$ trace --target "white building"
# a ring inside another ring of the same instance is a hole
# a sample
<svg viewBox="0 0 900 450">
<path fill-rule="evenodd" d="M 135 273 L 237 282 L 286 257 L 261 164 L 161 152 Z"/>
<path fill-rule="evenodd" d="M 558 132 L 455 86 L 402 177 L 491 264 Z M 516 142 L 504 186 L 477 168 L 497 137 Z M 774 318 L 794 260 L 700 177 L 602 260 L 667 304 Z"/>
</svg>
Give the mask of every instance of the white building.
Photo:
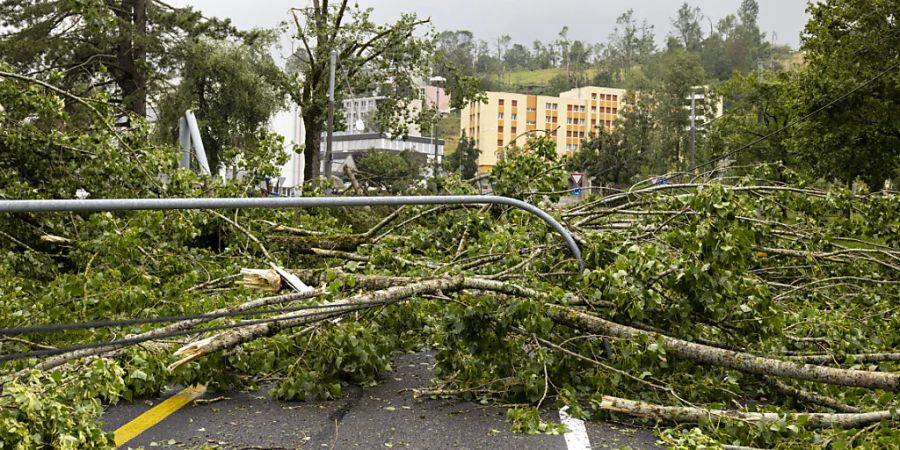
<svg viewBox="0 0 900 450">
<path fill-rule="evenodd" d="M 280 112 L 274 116 L 270 123 L 270 130 L 279 134 L 284 137 L 285 150 L 288 154 L 290 159 L 281 169 L 280 175 L 275 185 L 277 193 L 288 196 L 300 195 L 302 185 L 304 181 L 304 170 L 305 164 L 304 155 L 293 152 L 294 145 L 301 146 L 305 143 L 305 128 L 298 107 L 294 106 L 288 110 Z"/>
<path fill-rule="evenodd" d="M 341 177 L 344 161 L 351 155 L 355 158 L 370 150 L 386 150 L 399 153 L 406 150 L 422 155 L 427 162 L 426 171 L 430 170 L 434 165 L 435 149 L 437 153 L 438 163 L 442 162 L 445 142 L 440 139 L 433 139 L 429 137 L 410 136 L 405 139 L 392 139 L 389 135 L 381 133 L 355 133 L 337 132 L 333 134 L 332 147 L 332 173 Z M 322 165 L 322 173 L 324 173 L 325 157 L 325 146 L 326 134 L 322 136 L 322 148 L 320 154 Z"/>
</svg>

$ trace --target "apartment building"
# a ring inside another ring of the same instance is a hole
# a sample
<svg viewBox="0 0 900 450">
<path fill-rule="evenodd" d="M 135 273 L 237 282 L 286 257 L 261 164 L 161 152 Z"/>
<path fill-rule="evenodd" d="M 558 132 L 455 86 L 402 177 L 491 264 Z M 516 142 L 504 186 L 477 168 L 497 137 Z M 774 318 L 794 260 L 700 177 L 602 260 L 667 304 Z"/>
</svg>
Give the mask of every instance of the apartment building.
<svg viewBox="0 0 900 450">
<path fill-rule="evenodd" d="M 461 111 L 460 131 L 476 140 L 476 147 L 480 149 L 479 171 L 488 173 L 501 157 L 508 147 L 524 145 L 531 133 L 547 133 L 555 140 L 558 154 L 570 155 L 578 149 L 582 140 L 595 128 L 611 128 L 624 105 L 626 91 L 622 89 L 589 86 L 563 92 L 558 96 L 539 96 L 502 92 L 487 92 L 487 103 L 474 103 L 467 106 Z"/>
</svg>

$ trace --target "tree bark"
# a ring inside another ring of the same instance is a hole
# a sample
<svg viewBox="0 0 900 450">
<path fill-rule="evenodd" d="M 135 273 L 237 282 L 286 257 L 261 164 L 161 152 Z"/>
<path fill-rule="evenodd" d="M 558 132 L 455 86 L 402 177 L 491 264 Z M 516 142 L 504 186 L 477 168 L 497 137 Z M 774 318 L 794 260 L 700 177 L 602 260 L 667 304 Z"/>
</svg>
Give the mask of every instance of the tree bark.
<svg viewBox="0 0 900 450">
<path fill-rule="evenodd" d="M 32 368 L 24 369 L 14 374 L 13 378 L 20 378 L 26 375 L 32 370 L 46 371 L 57 368 L 73 360 L 88 357 L 101 355 L 111 357 L 120 353 L 123 347 L 107 347 L 78 350 L 72 352 L 51 357 L 46 359 Z M 307 293 L 297 293 L 257 299 L 232 307 L 218 309 L 206 314 L 217 314 L 232 311 L 246 311 L 270 305 L 320 296 L 325 292 L 321 290 L 315 290 Z M 194 319 L 173 323 L 173 324 L 129 337 L 140 338 L 145 337 L 149 338 L 188 329 L 208 321 L 207 319 Z"/>
<path fill-rule="evenodd" d="M 147 109 L 147 97 L 146 50 L 145 43 L 147 30 L 146 11 L 146 0 L 122 0 L 119 4 L 113 0 L 106 1 L 118 19 L 118 33 L 115 46 L 116 66 L 113 70 L 117 84 L 122 92 L 122 102 L 126 110 L 142 118 L 146 117 Z"/>
<path fill-rule="evenodd" d="M 900 374 L 858 370 L 840 369 L 778 360 L 694 343 L 621 325 L 571 308 L 551 304 L 548 308 L 549 315 L 555 322 L 592 333 L 627 339 L 634 339 L 645 336 L 661 340 L 664 344 L 668 354 L 703 364 L 707 364 L 759 375 L 783 377 L 818 382 L 827 384 L 885 390 L 895 392 L 900 390 Z"/>
<path fill-rule="evenodd" d="M 800 401 L 830 408 L 838 412 L 847 413 L 863 413 L 863 409 L 842 403 L 836 399 L 812 392 L 790 386 L 773 377 L 768 377 L 768 381 L 774 385 L 776 389 L 786 395 L 794 398 Z"/>
<path fill-rule="evenodd" d="M 309 312 L 284 314 L 271 318 L 278 320 L 233 329 L 187 345 L 179 349 L 175 354 L 183 357 L 169 366 L 168 370 L 173 370 L 206 355 L 237 346 L 249 341 L 274 334 L 284 329 L 290 328 L 330 319 L 365 307 L 389 305 L 411 297 L 434 292 L 459 289 L 465 280 L 461 277 L 453 277 L 428 280 L 401 286 L 397 286 L 374 292 L 361 294 L 324 305 L 322 314 Z"/>
<path fill-rule="evenodd" d="M 731 410 L 714 410 L 692 407 L 682 407 L 666 406 L 609 396 L 603 396 L 600 406 L 601 410 L 669 422 L 695 423 L 725 418 L 761 423 L 776 422 L 786 419 L 795 420 L 802 416 L 808 417 L 807 428 L 826 428 L 830 427 L 851 428 L 856 428 L 886 420 L 893 420 L 900 419 L 900 411 L 880 411 L 864 413 L 769 413 L 747 412 Z"/>
<path fill-rule="evenodd" d="M 870 353 L 868 354 L 838 355 L 821 354 L 811 355 L 805 355 L 787 356 L 786 359 L 801 361 L 810 364 L 824 365 L 827 364 L 842 364 L 852 359 L 854 363 L 863 364 L 870 364 L 884 362 L 900 362 L 900 353 Z"/>
<path fill-rule="evenodd" d="M 320 172 L 321 164 L 320 159 L 321 133 L 323 133 L 322 114 L 317 111 L 314 106 L 309 108 L 303 108 L 302 115 L 306 130 L 304 156 L 305 163 L 304 172 L 304 181 L 309 182 L 315 180 L 320 176 Z"/>
</svg>

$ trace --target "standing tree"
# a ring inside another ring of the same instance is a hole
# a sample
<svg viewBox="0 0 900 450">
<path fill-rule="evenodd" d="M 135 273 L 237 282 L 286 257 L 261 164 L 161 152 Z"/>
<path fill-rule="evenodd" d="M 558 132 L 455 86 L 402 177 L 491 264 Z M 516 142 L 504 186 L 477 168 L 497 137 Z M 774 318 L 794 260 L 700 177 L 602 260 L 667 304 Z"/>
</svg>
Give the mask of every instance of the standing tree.
<svg viewBox="0 0 900 450">
<path fill-rule="evenodd" d="M 84 95 L 94 91 L 105 92 L 128 113 L 141 117 L 147 116 L 148 100 L 171 76 L 170 70 L 181 57 L 178 47 L 187 38 L 203 35 L 218 38 L 237 33 L 227 21 L 208 20 L 190 8 L 174 8 L 158 0 L 90 0 L 84 1 L 0 0 L 0 15 L 3 27 L 13 31 L 0 36 L 0 54 L 17 71 L 51 82 L 65 90 Z M 252 38 L 253 32 L 245 37 Z"/>
<path fill-rule="evenodd" d="M 681 50 L 667 52 L 660 60 L 661 66 L 653 78 L 660 80 L 653 95 L 655 101 L 654 114 L 660 127 L 659 142 L 661 146 L 655 160 L 654 169 L 659 172 L 683 169 L 687 167 L 687 158 L 690 135 L 690 96 L 695 93 L 698 87 L 706 84 L 706 76 L 698 55 Z M 697 116 L 711 117 L 711 111 L 705 112 L 703 107 L 712 102 L 703 102 L 697 105 Z"/>
<path fill-rule="evenodd" d="M 471 179 L 477 174 L 478 166 L 478 159 L 480 155 L 480 150 L 476 147 L 474 138 L 467 137 L 464 131 L 455 151 L 444 159 L 445 170 L 452 172 L 459 172 L 462 179 Z"/>
<path fill-rule="evenodd" d="M 178 120 L 188 108 L 196 111 L 203 141 L 214 173 L 223 166 L 230 165 L 235 172 L 239 165 L 255 158 L 250 155 L 263 156 L 257 153 L 264 148 L 259 144 L 270 142 L 268 128 L 270 118 L 283 108 L 289 81 L 287 76 L 274 62 L 268 52 L 267 40 L 259 40 L 251 45 L 198 39 L 188 43 L 184 49 L 186 57 L 179 73 L 181 81 L 176 87 L 162 97 L 159 119 L 159 130 L 169 143 L 177 140 Z"/>
<path fill-rule="evenodd" d="M 608 47 L 608 57 L 614 61 L 614 72 L 619 80 L 626 78 L 634 65 L 644 61 L 655 51 L 655 38 L 653 27 L 645 20 L 639 25 L 634 17 L 634 11 L 630 9 L 617 18 L 617 25 L 609 39 L 610 43 Z"/>
<path fill-rule="evenodd" d="M 703 43 L 703 34 L 700 22 L 703 18 L 702 13 L 699 7 L 691 7 L 686 1 L 678 10 L 675 17 L 671 21 L 673 29 L 672 36 L 676 38 L 682 47 L 689 51 L 699 51 Z"/>
<path fill-rule="evenodd" d="M 897 2 L 890 0 L 834 0 L 826 3 L 811 4 L 809 8 L 812 17 L 806 27 L 802 45 L 809 65 L 801 74 L 797 89 L 800 99 L 797 115 L 815 111 L 861 84 L 868 83 L 865 88 L 841 100 L 838 104 L 823 110 L 798 126 L 793 133 L 797 155 L 808 163 L 817 175 L 851 182 L 859 176 L 873 188 L 879 188 L 885 179 L 896 177 L 900 168 L 900 114 L 900 69 L 898 17 Z"/>
<path fill-rule="evenodd" d="M 597 133 L 592 133 L 582 143 L 580 148 L 567 163 L 568 168 L 573 171 L 580 171 L 585 173 L 586 177 L 596 183 L 611 183 L 617 185 L 626 185 L 636 174 L 640 164 L 639 153 L 632 153 L 632 149 L 624 143 L 622 129 L 616 129 L 611 131 L 601 130 Z"/>
<path fill-rule="evenodd" d="M 297 29 L 297 37 L 302 43 L 303 48 L 296 56 L 302 80 L 295 96 L 302 109 L 301 114 L 306 127 L 305 158 L 305 180 L 311 180 L 319 176 L 321 142 L 327 116 L 327 99 L 329 83 L 330 55 L 333 49 L 338 54 L 336 95 L 349 84 L 357 92 L 371 92 L 377 90 L 387 97 L 379 106 L 377 119 L 382 129 L 388 129 L 398 134 L 416 119 L 409 106 L 416 98 L 417 89 L 416 80 L 429 77 L 427 64 L 434 49 L 433 40 L 416 36 L 417 30 L 430 21 L 418 19 L 415 14 L 403 14 L 395 24 L 379 25 L 371 20 L 372 9 L 363 9 L 356 5 L 350 6 L 348 0 L 333 4 L 326 0 L 313 0 L 311 7 L 291 10 Z"/>
</svg>

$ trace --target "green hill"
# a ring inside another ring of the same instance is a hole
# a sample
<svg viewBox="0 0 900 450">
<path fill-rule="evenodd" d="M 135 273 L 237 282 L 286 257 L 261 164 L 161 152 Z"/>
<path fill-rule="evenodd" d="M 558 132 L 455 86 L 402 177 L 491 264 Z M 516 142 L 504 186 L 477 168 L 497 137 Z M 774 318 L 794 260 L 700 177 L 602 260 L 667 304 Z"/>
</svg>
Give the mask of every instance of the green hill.
<svg viewBox="0 0 900 450">
<path fill-rule="evenodd" d="M 505 80 L 506 84 L 513 86 L 522 86 L 549 85 L 554 78 L 565 73 L 565 68 L 548 68 L 550 69 L 532 70 L 525 70 L 510 72 L 506 73 Z M 593 78 L 595 71 L 594 69 L 586 69 L 583 74 L 588 78 Z"/>
</svg>

